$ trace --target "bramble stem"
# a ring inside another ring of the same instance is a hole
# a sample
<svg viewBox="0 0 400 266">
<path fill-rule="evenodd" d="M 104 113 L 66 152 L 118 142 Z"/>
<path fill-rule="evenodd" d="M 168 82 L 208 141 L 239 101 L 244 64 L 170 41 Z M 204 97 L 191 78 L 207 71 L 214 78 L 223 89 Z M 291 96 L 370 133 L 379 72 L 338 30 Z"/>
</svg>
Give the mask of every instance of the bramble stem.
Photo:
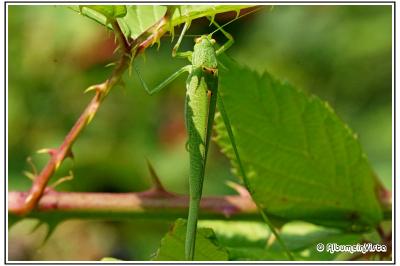
<svg viewBox="0 0 400 266">
<path fill-rule="evenodd" d="M 46 189 L 37 206 L 28 216 L 33 218 L 48 217 L 53 215 L 67 219 L 72 218 L 104 218 L 109 219 L 142 218 L 153 218 L 158 219 L 163 218 L 174 219 L 187 215 L 188 201 L 188 197 L 174 194 L 159 193 L 153 190 L 136 193 L 102 193 L 58 192 Z M 201 218 L 218 219 L 222 219 L 233 218 L 237 220 L 261 220 L 255 204 L 250 197 L 235 195 L 223 196 L 204 197 L 201 202 Z M 10 215 L 17 214 L 27 195 L 27 192 L 9 192 L 8 210 Z"/>
<path fill-rule="evenodd" d="M 25 194 L 25 197 L 21 204 L 14 206 L 13 213 L 19 215 L 25 215 L 32 211 L 41 198 L 50 178 L 59 167 L 66 157 L 70 155 L 73 144 L 84 129 L 90 122 L 95 115 L 102 102 L 112 88 L 121 81 L 122 76 L 129 67 L 131 60 L 142 52 L 163 34 L 166 32 L 166 25 L 169 18 L 169 12 L 163 18 L 152 27 L 149 31 L 141 34 L 146 37 L 139 37 L 138 40 L 145 39 L 137 47 L 130 44 L 123 34 L 117 20 L 110 21 L 121 51 L 121 56 L 114 70 L 109 78 L 101 84 L 93 85 L 90 88 L 95 90 L 95 95 L 85 109 L 67 135 L 61 145 L 50 153 L 51 158 L 39 174 L 35 177 L 31 189 Z"/>
</svg>

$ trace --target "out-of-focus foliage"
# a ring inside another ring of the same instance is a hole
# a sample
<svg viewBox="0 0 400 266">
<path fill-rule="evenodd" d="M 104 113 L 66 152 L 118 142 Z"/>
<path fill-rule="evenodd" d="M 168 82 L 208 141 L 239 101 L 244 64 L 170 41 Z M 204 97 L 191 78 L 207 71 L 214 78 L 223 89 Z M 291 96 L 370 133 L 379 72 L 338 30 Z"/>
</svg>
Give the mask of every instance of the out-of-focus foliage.
<svg viewBox="0 0 400 266">
<path fill-rule="evenodd" d="M 266 10 L 241 19 L 227 26 L 227 31 L 233 34 L 236 42 L 227 53 L 238 61 L 262 72 L 267 69 L 274 76 L 315 94 L 328 101 L 342 118 L 357 133 L 371 163 L 386 187 L 391 188 L 391 6 L 327 6 L 275 6 L 272 11 Z M 24 190 L 29 188 L 31 182 L 21 174 L 23 170 L 30 170 L 25 159 L 31 155 L 38 169 L 49 159 L 34 152 L 39 149 L 58 146 L 92 96 L 82 92 L 90 85 L 103 81 L 110 73 L 111 69 L 103 67 L 115 59 L 113 52 L 115 46 L 112 34 L 102 26 L 62 6 L 9 6 L 8 15 L 8 149 L 9 190 Z M 188 156 L 185 150 L 186 137 L 183 123 L 184 78 L 178 80 L 158 94 L 150 97 L 145 93 L 134 74 L 124 76 L 126 88 L 115 88 L 105 101 L 93 121 L 74 145 L 75 161 L 66 160 L 54 178 L 65 176 L 72 168 L 75 180 L 60 185 L 57 189 L 67 191 L 106 191 L 115 192 L 140 191 L 149 187 L 151 182 L 146 165 L 146 156 L 152 162 L 167 189 L 180 193 L 187 193 Z M 49 240 L 41 249 L 37 249 L 43 236 L 40 231 L 28 234 L 33 225 L 28 221 L 23 221 L 9 231 L 9 260 L 60 260 L 65 259 L 98 260 L 104 257 L 113 257 L 125 260 L 148 260 L 156 251 L 162 238 L 172 221 L 149 221 L 135 220 L 123 222 L 80 222 L 68 221 L 60 225 Z M 162 38 L 160 51 L 149 49 L 144 57 L 136 61 L 146 81 L 154 86 L 187 62 L 170 57 L 172 45 L 169 38 Z M 209 159 L 204 191 L 206 195 L 233 193 L 224 183 L 235 178 L 230 174 L 228 160 L 212 145 Z M 208 20 L 193 21 L 189 34 L 210 33 Z M 229 21 L 235 15 L 216 17 L 220 24 Z M 182 44 L 189 50 L 194 44 L 191 37 Z M 237 250 L 237 258 L 249 251 Z M 218 35 L 216 41 L 223 42 L 223 38 Z"/>
</svg>

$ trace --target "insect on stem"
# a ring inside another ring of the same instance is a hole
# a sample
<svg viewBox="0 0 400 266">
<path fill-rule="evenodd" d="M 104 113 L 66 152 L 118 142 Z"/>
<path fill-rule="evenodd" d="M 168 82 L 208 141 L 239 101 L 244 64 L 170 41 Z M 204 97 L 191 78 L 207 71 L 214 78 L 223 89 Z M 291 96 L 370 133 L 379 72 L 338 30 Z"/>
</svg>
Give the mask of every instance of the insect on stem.
<svg viewBox="0 0 400 266">
<path fill-rule="evenodd" d="M 237 17 L 231 21 L 221 26 L 212 19 L 210 22 L 218 28 L 208 35 L 203 35 L 195 39 L 195 44 L 192 51 L 178 51 L 184 35 L 190 26 L 190 21 L 186 21 L 178 40 L 172 51 L 172 56 L 187 58 L 190 64 L 180 69 L 155 88 L 149 89 L 140 76 L 140 81 L 148 93 L 152 94 L 159 91 L 185 72 L 189 73 L 186 82 L 185 116 L 186 128 L 188 136 L 187 149 L 189 153 L 190 170 L 189 171 L 189 184 L 190 194 L 189 207 L 185 245 L 185 256 L 186 260 L 194 260 L 198 217 L 205 173 L 205 169 L 209 145 L 218 97 L 218 61 L 217 56 L 230 48 L 234 41 L 232 36 L 227 32 L 223 28 L 236 20 L 259 10 L 259 8 Z M 211 38 L 216 31 L 221 31 L 228 40 L 228 41 L 217 49 L 215 47 L 215 40 Z M 236 153 L 237 151 L 232 134 L 230 138 Z M 279 236 L 276 238 L 281 242 Z"/>
</svg>

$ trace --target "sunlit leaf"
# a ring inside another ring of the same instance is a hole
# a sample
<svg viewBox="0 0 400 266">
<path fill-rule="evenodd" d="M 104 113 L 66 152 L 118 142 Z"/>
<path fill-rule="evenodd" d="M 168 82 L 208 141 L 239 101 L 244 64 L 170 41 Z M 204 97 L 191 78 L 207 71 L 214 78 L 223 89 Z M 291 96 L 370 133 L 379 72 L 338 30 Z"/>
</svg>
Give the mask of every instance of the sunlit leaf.
<svg viewBox="0 0 400 266">
<path fill-rule="evenodd" d="M 127 13 L 126 7 L 122 5 L 83 5 L 85 6 L 80 6 L 81 11 L 83 12 L 83 9 L 89 9 L 99 13 L 109 19 L 113 19 L 121 17 L 124 17 Z"/>
<path fill-rule="evenodd" d="M 153 260 L 161 261 L 165 260 L 170 261 L 180 261 L 185 260 L 185 255 L 184 249 L 186 234 L 186 220 L 178 219 L 175 223 L 171 231 L 167 233 L 165 237 L 161 240 L 161 244 L 159 248 L 155 257 Z M 228 256 L 226 250 L 218 245 L 215 235 L 212 229 L 206 228 L 201 228 L 197 230 L 195 255 L 194 260 L 199 261 L 221 261 L 228 260 Z"/>
<path fill-rule="evenodd" d="M 150 5 L 128 5 L 126 6 L 83 6 L 89 8 L 81 8 L 78 6 L 72 6 L 71 8 L 76 11 L 81 12 L 81 14 L 90 18 L 101 24 L 106 25 L 110 28 L 112 28 L 106 23 L 108 18 L 112 17 L 117 19 L 123 32 L 126 37 L 136 38 L 147 30 L 164 16 L 167 10 L 167 7 L 171 9 L 173 13 L 168 30 L 169 30 L 178 25 L 202 17 L 213 17 L 217 14 L 231 11 L 238 12 L 243 8 L 252 7 L 247 5 L 188 5 L 172 6 Z M 123 13 L 121 7 L 125 7 L 125 13 Z"/>
<path fill-rule="evenodd" d="M 70 8 L 75 11 L 78 12 L 83 15 L 90 18 L 95 21 L 103 25 L 105 25 L 111 29 L 111 25 L 109 24 L 110 20 L 115 19 L 122 17 L 126 15 L 127 11 L 125 6 L 100 5 L 83 5 L 79 6 L 71 6 Z"/>
<path fill-rule="evenodd" d="M 247 178 L 246 182 L 255 200 L 270 216 L 288 220 L 302 220 L 322 225 L 335 227 L 353 231 L 369 230 L 382 220 L 382 213 L 376 194 L 377 181 L 355 135 L 342 120 L 340 120 L 329 105 L 314 96 L 307 95 L 288 84 L 277 81 L 267 73 L 260 75 L 225 57 L 222 61 L 224 67 L 220 67 L 220 87 L 219 91 L 229 117 L 244 170 Z M 236 158 L 225 130 L 222 119 L 218 119 L 216 128 L 218 133 L 217 141 L 223 151 L 231 160 L 237 169 Z"/>
<path fill-rule="evenodd" d="M 211 228 L 214 232 L 220 246 L 225 247 L 229 255 L 229 260 L 287 260 L 287 256 L 281 245 L 275 239 L 267 225 L 263 222 L 243 221 L 217 221 L 205 220 L 199 222 L 199 227 Z M 280 231 L 280 235 L 296 260 L 332 260 L 341 253 L 318 252 L 316 248 L 317 244 L 321 243 L 325 245 L 329 243 L 352 244 L 360 243 L 363 238 L 363 234 L 345 233 L 338 229 L 331 228 L 327 228 L 303 222 L 291 222 L 284 225 Z"/>
</svg>

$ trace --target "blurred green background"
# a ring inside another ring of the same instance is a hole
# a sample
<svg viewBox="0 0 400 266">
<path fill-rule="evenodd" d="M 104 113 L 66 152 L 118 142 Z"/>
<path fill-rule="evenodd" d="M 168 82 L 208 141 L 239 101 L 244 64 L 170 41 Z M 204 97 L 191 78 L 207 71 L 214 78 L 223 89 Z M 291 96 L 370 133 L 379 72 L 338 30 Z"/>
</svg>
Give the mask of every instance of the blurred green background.
<svg viewBox="0 0 400 266">
<path fill-rule="evenodd" d="M 392 119 L 392 6 L 325 6 L 279 6 L 269 7 L 229 25 L 226 29 L 235 37 L 235 44 L 227 53 L 238 61 L 260 72 L 268 70 L 277 78 L 287 81 L 328 101 L 340 116 L 357 133 L 371 163 L 385 186 L 391 189 Z M 93 95 L 82 93 L 88 86 L 104 81 L 112 70 L 105 66 L 116 58 L 113 54 L 115 47 L 113 35 L 101 26 L 63 6 L 8 6 L 8 178 L 9 190 L 27 190 L 32 182 L 21 173 L 31 169 L 25 160 L 30 156 L 39 170 L 49 158 L 45 155 L 36 155 L 36 150 L 58 146 Z M 142 191 L 152 186 L 146 164 L 146 157 L 152 162 L 166 188 L 177 193 L 187 193 L 188 156 L 185 150 L 186 135 L 183 122 L 184 76 L 177 80 L 168 88 L 153 96 L 148 96 L 138 82 L 134 71 L 123 78 L 127 86 L 113 89 L 94 119 L 73 147 L 75 161 L 66 160 L 51 182 L 73 170 L 75 179 L 56 187 L 63 191 L 98 191 L 119 192 Z M 9 236 L 9 260 L 97 260 L 107 255 L 129 260 L 147 260 L 156 250 L 171 221 L 152 221 L 140 220 L 120 222 L 104 221 L 67 221 L 60 225 L 46 244 L 40 246 L 46 231 L 44 226 L 30 234 L 34 221 L 26 220 L 11 228 Z M 138 58 L 136 62 L 145 80 L 152 85 L 158 84 L 187 61 L 170 57 L 172 45 L 170 38 L 163 38 L 159 51 L 154 47 L 147 50 L 145 57 Z M 215 195 L 234 193 L 224 182 L 236 179 L 230 172 L 228 160 L 213 145 L 209 159 L 204 194 Z M 206 20 L 194 21 L 189 34 L 207 33 L 211 31 Z M 234 17 L 222 14 L 218 21 L 225 23 Z M 186 38 L 184 45 L 188 50 L 193 44 L 192 38 Z M 216 41 L 224 42 L 220 35 Z"/>
</svg>

